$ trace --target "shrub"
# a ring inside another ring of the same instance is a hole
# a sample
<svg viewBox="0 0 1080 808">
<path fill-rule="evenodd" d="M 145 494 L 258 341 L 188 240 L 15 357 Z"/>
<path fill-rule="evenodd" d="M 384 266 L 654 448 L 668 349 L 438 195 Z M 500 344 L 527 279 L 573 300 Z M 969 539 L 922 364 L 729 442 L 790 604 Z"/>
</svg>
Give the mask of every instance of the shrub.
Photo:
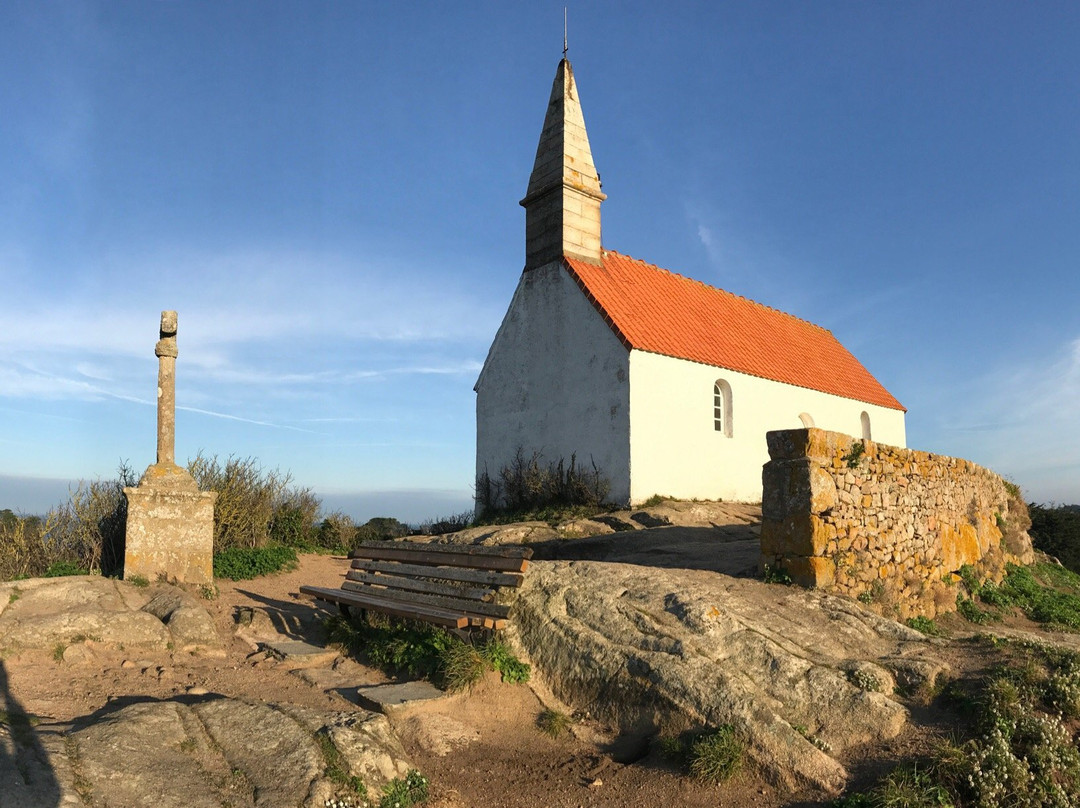
<svg viewBox="0 0 1080 808">
<path fill-rule="evenodd" d="M 738 771 L 742 766 L 745 749 L 744 745 L 731 725 L 723 725 L 714 730 L 703 733 L 690 745 L 689 758 L 691 775 L 707 782 L 719 783 L 728 779 Z"/>
<path fill-rule="evenodd" d="M 420 532 L 425 535 L 443 535 L 463 530 L 472 525 L 474 515 L 472 511 L 466 511 L 461 513 L 435 519 L 422 523 L 420 527 Z"/>
<path fill-rule="evenodd" d="M 188 469 L 201 490 L 218 492 L 215 505 L 214 550 L 220 552 L 235 547 L 261 547 L 273 541 L 291 546 L 306 546 L 313 532 L 320 501 L 308 490 L 291 486 L 291 475 L 275 470 L 266 470 L 253 458 L 239 458 L 232 456 L 221 462 L 217 456 L 205 456 L 201 452 L 188 463 Z"/>
<path fill-rule="evenodd" d="M 314 541 L 318 548 L 342 552 L 346 552 L 352 548 L 355 541 L 357 529 L 351 517 L 339 511 L 335 511 L 325 516 L 314 535 Z"/>
<path fill-rule="evenodd" d="M 7 510 L 0 513 L 0 580 L 42 576 L 52 567 L 54 574 L 83 574 L 87 572 L 115 573 L 122 567 L 127 508 L 122 488 L 135 484 L 135 477 L 130 467 L 122 461 L 118 469 L 117 479 L 108 481 L 79 482 L 65 503 L 53 509 L 43 519 L 35 516 L 20 517 Z"/>
<path fill-rule="evenodd" d="M 356 541 L 389 540 L 407 536 L 410 532 L 409 527 L 392 517 L 375 517 L 370 519 L 356 531 Z"/>
<path fill-rule="evenodd" d="M 481 516 L 485 517 L 493 512 L 527 513 L 553 507 L 601 507 L 610 491 L 610 484 L 593 461 L 591 472 L 578 467 L 576 456 L 572 454 L 568 465 L 564 458 L 544 466 L 542 453 L 537 452 L 527 459 L 519 446 L 512 461 L 492 478 L 486 470 L 478 477 L 475 496 Z"/>
<path fill-rule="evenodd" d="M 213 556 L 214 577 L 234 580 L 245 580 L 277 572 L 294 567 L 298 561 L 295 549 L 281 545 L 270 545 L 262 547 L 231 547 Z"/>
<path fill-rule="evenodd" d="M 342 647 L 347 653 L 381 667 L 391 674 L 404 673 L 434 680 L 451 690 L 466 689 L 479 681 L 486 670 L 497 670 L 503 682 L 516 683 L 529 681 L 530 667 L 516 658 L 504 644 L 494 640 L 477 648 L 443 629 L 423 622 L 391 618 L 372 612 L 365 617 L 350 620 L 336 614 L 324 623 L 328 641 Z"/>
<path fill-rule="evenodd" d="M 54 562 L 45 570 L 41 577 L 51 578 L 84 575 L 88 574 L 88 570 L 82 568 L 75 562 L 65 560 Z"/>
<path fill-rule="evenodd" d="M 1029 508 L 1031 523 L 1029 532 L 1035 548 L 1057 558 L 1068 568 L 1074 572 L 1080 572 L 1080 506 L 1049 506 L 1030 503 Z"/>
</svg>

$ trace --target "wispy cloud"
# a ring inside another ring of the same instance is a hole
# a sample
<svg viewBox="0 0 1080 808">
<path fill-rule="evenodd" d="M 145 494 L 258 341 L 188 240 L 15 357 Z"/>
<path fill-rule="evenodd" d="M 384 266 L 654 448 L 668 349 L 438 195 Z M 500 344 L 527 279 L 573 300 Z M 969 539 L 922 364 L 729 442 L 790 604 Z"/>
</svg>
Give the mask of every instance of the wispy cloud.
<svg viewBox="0 0 1080 808">
<path fill-rule="evenodd" d="M 1030 356 L 1010 366 L 1000 366 L 972 381 L 957 398 L 962 404 L 942 418 L 941 428 L 944 434 L 954 434 L 956 445 L 983 458 L 994 470 L 1016 477 L 1032 497 L 1080 503 L 1080 480 L 1075 473 L 1062 473 L 1080 468 L 1080 433 L 1077 429 L 1077 403 L 1080 399 L 1080 336 L 1066 341 L 1048 357 Z"/>
<path fill-rule="evenodd" d="M 176 409 L 222 419 L 261 426 L 268 427 L 312 434 L 320 434 L 317 431 L 294 426 L 276 423 L 269 421 L 247 418 L 231 414 L 208 410 L 187 406 L 183 406 L 177 405 Z"/>
</svg>

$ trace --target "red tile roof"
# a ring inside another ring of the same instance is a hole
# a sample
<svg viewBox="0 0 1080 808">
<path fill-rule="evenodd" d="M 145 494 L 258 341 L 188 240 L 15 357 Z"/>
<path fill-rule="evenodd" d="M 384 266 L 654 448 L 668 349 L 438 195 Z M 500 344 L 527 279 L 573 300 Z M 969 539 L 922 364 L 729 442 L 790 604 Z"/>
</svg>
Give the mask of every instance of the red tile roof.
<svg viewBox="0 0 1080 808">
<path fill-rule="evenodd" d="M 705 364 L 894 409 L 905 409 L 827 329 L 764 305 L 615 252 L 604 251 L 602 267 L 569 257 L 563 259 L 569 272 L 626 347 Z"/>
</svg>

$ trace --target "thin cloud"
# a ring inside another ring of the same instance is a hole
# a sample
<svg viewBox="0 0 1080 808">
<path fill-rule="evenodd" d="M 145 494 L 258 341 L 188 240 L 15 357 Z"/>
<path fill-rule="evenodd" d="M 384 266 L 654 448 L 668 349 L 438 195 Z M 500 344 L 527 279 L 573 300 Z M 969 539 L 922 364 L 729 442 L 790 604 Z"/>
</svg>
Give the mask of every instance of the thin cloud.
<svg viewBox="0 0 1080 808">
<path fill-rule="evenodd" d="M 287 430 L 311 434 L 322 434 L 316 431 L 293 426 L 266 421 L 246 418 L 226 413 L 185 406 L 177 405 L 176 409 L 222 419 L 252 424 L 255 425 Z"/>
</svg>

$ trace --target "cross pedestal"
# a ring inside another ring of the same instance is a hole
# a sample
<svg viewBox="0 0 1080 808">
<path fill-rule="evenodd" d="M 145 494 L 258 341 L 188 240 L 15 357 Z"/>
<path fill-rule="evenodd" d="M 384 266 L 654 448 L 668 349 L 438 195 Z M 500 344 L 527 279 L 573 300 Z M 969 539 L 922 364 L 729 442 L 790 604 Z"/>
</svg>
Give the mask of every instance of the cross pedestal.
<svg viewBox="0 0 1080 808">
<path fill-rule="evenodd" d="M 137 575 L 153 580 L 160 578 L 182 583 L 208 584 L 213 582 L 212 566 L 215 492 L 201 492 L 187 470 L 175 464 L 175 378 L 177 315 L 176 311 L 164 311 L 161 317 L 160 338 L 154 351 L 159 359 L 157 437 L 157 462 L 148 467 L 137 486 L 123 489 L 128 505 L 125 542 L 124 579 Z"/>
</svg>

